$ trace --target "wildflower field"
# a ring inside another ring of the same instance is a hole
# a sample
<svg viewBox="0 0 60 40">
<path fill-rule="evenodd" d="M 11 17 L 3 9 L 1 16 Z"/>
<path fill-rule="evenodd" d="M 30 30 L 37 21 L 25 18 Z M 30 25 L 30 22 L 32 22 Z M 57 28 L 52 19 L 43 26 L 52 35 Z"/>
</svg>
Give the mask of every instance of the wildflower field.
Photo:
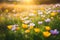
<svg viewBox="0 0 60 40">
<path fill-rule="evenodd" d="M 39 7 L 34 8 L 34 6 L 32 8 L 29 8 L 27 7 L 24 9 L 22 8 L 21 9 L 17 7 L 17 8 L 16 7 L 12 7 L 12 6 L 11 7 L 7 7 L 5 6 L 5 7 L 0 7 L 0 40 L 60 40 L 60 4 L 54 4 L 54 5 L 50 5 L 50 4 L 49 5 L 40 5 Z M 49 6 L 50 5 L 50 6 Z"/>
</svg>

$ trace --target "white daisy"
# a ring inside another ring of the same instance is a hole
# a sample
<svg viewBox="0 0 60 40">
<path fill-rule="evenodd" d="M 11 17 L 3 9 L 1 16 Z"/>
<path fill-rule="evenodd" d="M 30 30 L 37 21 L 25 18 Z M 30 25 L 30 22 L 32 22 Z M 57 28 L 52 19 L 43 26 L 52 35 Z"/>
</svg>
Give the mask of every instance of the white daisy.
<svg viewBox="0 0 60 40">
<path fill-rule="evenodd" d="M 52 20 L 48 18 L 44 21 L 46 22 L 50 22 Z"/>
<path fill-rule="evenodd" d="M 34 23 L 30 23 L 29 26 L 35 26 L 35 24 Z"/>
<path fill-rule="evenodd" d="M 39 20 L 38 24 L 42 24 L 44 22 L 40 21 Z"/>
<path fill-rule="evenodd" d="M 25 20 L 24 23 L 27 24 L 31 22 L 31 20 Z"/>
</svg>

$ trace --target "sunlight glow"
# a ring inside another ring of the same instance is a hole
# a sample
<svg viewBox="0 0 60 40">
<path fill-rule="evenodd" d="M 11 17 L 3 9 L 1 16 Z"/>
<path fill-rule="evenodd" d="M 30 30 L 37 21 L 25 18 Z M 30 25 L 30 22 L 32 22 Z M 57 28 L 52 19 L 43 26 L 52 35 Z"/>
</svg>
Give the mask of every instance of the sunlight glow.
<svg viewBox="0 0 60 40">
<path fill-rule="evenodd" d="M 32 0 L 22 0 L 23 5 L 24 4 L 29 4 L 27 5 L 34 4 L 34 1 Z"/>
</svg>

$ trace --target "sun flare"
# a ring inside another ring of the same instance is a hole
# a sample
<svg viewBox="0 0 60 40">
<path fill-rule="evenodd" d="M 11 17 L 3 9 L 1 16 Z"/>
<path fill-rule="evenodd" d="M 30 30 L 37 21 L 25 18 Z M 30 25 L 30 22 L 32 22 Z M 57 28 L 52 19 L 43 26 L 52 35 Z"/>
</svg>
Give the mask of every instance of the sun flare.
<svg viewBox="0 0 60 40">
<path fill-rule="evenodd" d="M 29 4 L 27 5 L 34 4 L 34 1 L 32 0 L 23 0 L 22 3 L 25 4 Z"/>
</svg>

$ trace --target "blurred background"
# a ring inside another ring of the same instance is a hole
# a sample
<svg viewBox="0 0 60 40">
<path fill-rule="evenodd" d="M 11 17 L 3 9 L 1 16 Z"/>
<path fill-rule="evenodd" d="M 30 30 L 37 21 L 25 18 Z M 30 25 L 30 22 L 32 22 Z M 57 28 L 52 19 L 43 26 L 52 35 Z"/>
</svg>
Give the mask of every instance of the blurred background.
<svg viewBox="0 0 60 40">
<path fill-rule="evenodd" d="M 0 0 L 0 40 L 60 40 L 60 0 Z"/>
<path fill-rule="evenodd" d="M 60 3 L 60 0 L 32 0 L 36 3 L 34 4 L 49 4 L 56 3 Z M 24 1 L 22 0 L 0 0 L 0 3 L 5 2 L 9 3 L 10 1 L 10 3 L 13 2 L 17 2 L 18 4 L 18 2 L 21 3 L 21 1 Z"/>
</svg>

